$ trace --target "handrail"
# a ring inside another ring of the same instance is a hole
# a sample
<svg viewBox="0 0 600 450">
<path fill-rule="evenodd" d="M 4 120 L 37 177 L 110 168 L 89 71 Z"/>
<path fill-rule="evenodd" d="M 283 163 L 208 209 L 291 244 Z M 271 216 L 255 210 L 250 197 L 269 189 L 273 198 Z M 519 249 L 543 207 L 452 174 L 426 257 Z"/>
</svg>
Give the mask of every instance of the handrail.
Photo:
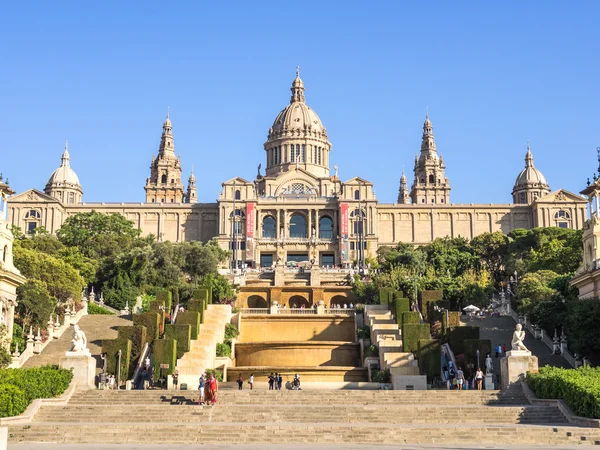
<svg viewBox="0 0 600 450">
<path fill-rule="evenodd" d="M 133 381 L 135 385 L 135 383 L 138 377 L 143 364 L 149 351 L 149 344 L 150 343 L 146 342 L 141 353 L 133 375 Z"/>
<path fill-rule="evenodd" d="M 449 356 L 450 361 L 452 361 L 453 366 L 456 371 L 456 362 L 454 354 L 449 344 L 447 344 L 447 343 L 442 345 L 442 355 L 446 355 L 447 360 Z M 445 379 L 443 371 L 442 370 L 441 378 L 445 381 L 449 381 Z"/>
<path fill-rule="evenodd" d="M 174 310 L 171 315 L 171 319 L 170 320 L 171 324 L 175 324 L 176 322 L 177 315 L 179 310 L 180 305 L 179 303 L 175 306 Z"/>
</svg>

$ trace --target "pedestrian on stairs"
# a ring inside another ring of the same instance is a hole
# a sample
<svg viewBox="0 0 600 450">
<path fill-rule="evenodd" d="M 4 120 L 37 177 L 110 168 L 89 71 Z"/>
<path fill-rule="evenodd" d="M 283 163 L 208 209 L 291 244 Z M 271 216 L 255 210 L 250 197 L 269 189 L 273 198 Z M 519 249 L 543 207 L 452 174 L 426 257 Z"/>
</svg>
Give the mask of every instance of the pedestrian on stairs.
<svg viewBox="0 0 600 450">
<path fill-rule="evenodd" d="M 209 382 L 210 396 L 211 406 L 213 406 L 217 403 L 218 381 L 216 375 L 211 375 L 209 379 L 211 381 Z"/>
<path fill-rule="evenodd" d="M 477 372 L 475 377 L 477 390 L 482 390 L 483 374 L 481 368 L 478 368 Z"/>
<path fill-rule="evenodd" d="M 280 372 L 277 379 L 278 389 L 279 390 L 281 390 L 282 386 L 283 379 L 281 374 Z"/>
<path fill-rule="evenodd" d="M 250 385 L 250 390 L 253 390 L 254 379 L 254 375 L 253 372 L 250 376 L 249 381 L 248 381 Z"/>
<path fill-rule="evenodd" d="M 238 385 L 238 390 L 242 390 L 243 388 L 243 378 L 241 373 L 240 373 L 237 381 Z"/>
<path fill-rule="evenodd" d="M 199 379 L 199 388 L 198 386 L 199 394 L 199 405 L 204 405 L 205 403 L 205 380 L 204 375 L 206 374 L 201 374 L 200 378 Z"/>
<path fill-rule="evenodd" d="M 461 367 L 458 367 L 457 374 L 456 372 L 457 385 L 458 391 L 463 390 L 464 376 L 464 372 L 463 372 Z"/>
<path fill-rule="evenodd" d="M 268 380 L 269 390 L 273 390 L 274 388 L 274 377 L 273 373 L 270 373 Z"/>
</svg>

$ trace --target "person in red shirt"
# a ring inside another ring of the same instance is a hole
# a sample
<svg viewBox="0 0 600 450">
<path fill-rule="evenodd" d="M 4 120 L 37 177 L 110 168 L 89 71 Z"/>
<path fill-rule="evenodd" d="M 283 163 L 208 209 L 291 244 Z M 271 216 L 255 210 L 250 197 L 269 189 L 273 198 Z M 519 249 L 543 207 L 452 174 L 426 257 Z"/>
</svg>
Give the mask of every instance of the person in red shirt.
<svg viewBox="0 0 600 450">
<path fill-rule="evenodd" d="M 211 376 L 209 383 L 210 394 L 211 404 L 213 405 L 217 403 L 217 399 L 218 383 L 216 376 Z"/>
</svg>

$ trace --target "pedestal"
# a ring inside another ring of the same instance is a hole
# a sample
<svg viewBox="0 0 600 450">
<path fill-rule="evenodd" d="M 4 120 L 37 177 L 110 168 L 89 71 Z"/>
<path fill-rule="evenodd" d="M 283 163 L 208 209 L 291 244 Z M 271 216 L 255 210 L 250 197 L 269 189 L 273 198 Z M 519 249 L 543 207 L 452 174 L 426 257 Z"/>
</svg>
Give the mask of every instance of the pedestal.
<svg viewBox="0 0 600 450">
<path fill-rule="evenodd" d="M 485 390 L 494 390 L 493 375 L 491 374 L 486 374 L 485 377 L 485 382 L 484 386 Z"/>
<path fill-rule="evenodd" d="M 77 389 L 95 389 L 96 361 L 91 355 L 87 348 L 86 351 L 80 352 L 66 352 L 65 356 L 61 357 L 59 361 L 59 367 L 73 370 L 73 379 L 76 384 Z"/>
<path fill-rule="evenodd" d="M 527 372 L 538 372 L 538 358 L 532 355 L 530 351 L 517 350 L 507 351 L 505 358 L 504 356 L 501 360 L 501 389 L 507 389 L 514 383 L 525 377 Z"/>
</svg>

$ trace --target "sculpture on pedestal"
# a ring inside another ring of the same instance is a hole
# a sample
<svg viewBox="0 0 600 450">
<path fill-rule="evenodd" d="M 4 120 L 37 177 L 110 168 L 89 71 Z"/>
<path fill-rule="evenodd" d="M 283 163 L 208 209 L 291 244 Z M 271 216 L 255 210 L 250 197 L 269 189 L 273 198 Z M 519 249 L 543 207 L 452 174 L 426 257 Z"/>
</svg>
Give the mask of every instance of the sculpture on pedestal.
<svg viewBox="0 0 600 450">
<path fill-rule="evenodd" d="M 523 342 L 525 338 L 525 331 L 522 330 L 522 325 L 517 323 L 515 332 L 513 333 L 513 337 L 511 342 L 512 350 L 516 350 L 529 351 Z"/>
<path fill-rule="evenodd" d="M 492 360 L 489 353 L 488 353 L 485 360 L 486 374 L 487 375 L 492 373 L 493 371 Z"/>
<path fill-rule="evenodd" d="M 74 325 L 73 332 L 73 337 L 71 343 L 71 352 L 84 352 L 87 348 L 87 339 L 85 334 L 78 325 Z"/>
</svg>

